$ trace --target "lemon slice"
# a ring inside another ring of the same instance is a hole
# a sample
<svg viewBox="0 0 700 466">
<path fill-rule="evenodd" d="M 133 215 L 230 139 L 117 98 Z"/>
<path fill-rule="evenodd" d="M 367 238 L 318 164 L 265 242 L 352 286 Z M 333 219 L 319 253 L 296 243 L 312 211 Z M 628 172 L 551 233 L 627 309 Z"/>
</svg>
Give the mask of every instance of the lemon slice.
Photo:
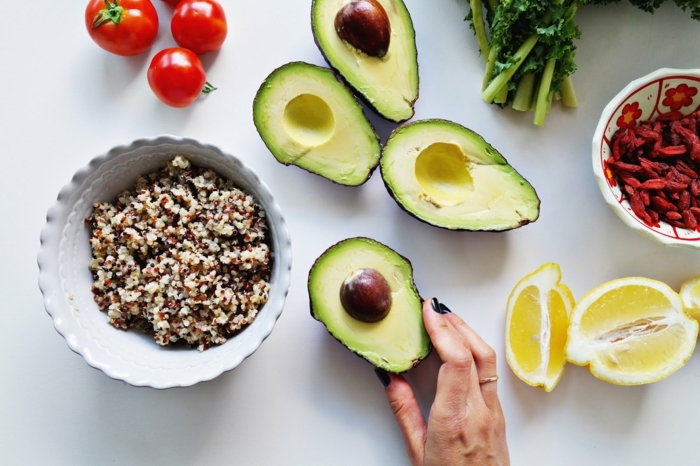
<svg viewBox="0 0 700 466">
<path fill-rule="evenodd" d="M 634 385 L 650 383 L 664 379 L 683 366 L 690 357 L 694 349 L 698 332 L 698 323 L 684 313 L 680 297 L 666 284 L 646 278 L 632 277 L 610 281 L 597 287 L 588 293 L 577 303 L 571 316 L 566 353 L 567 361 L 580 365 L 588 365 L 591 373 L 600 379 L 618 385 Z"/>
<path fill-rule="evenodd" d="M 561 273 L 559 266 L 554 263 L 546 263 L 534 272 L 521 279 L 512 291 L 507 305 L 505 343 L 507 362 L 515 374 L 526 383 L 533 386 L 542 386 L 547 393 L 552 390 L 563 375 L 565 364 L 565 349 L 569 316 L 574 305 L 573 295 L 567 286 L 560 283 Z"/>
<path fill-rule="evenodd" d="M 685 312 L 700 323 L 700 276 L 688 280 L 683 284 L 680 290 L 680 295 Z"/>
</svg>

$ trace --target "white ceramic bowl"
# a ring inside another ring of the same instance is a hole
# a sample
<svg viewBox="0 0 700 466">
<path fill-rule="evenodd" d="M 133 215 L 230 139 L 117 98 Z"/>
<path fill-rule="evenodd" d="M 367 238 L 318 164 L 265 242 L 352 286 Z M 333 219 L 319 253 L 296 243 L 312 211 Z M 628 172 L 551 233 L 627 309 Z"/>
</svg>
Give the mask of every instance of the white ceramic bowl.
<svg viewBox="0 0 700 466">
<path fill-rule="evenodd" d="M 71 349 L 84 357 L 88 364 L 103 371 L 109 376 L 136 386 L 163 388 L 192 385 L 201 381 L 209 380 L 235 367 L 255 351 L 272 330 L 283 309 L 291 278 L 291 245 L 288 230 L 279 208 L 265 184 L 239 160 L 215 147 L 190 139 L 165 137 L 138 140 L 127 146 L 120 146 L 92 160 L 89 165 L 76 173 L 71 182 L 61 190 L 56 203 L 48 212 L 46 225 L 41 234 L 41 247 L 38 257 L 40 271 L 39 284 L 44 296 L 45 308 L 52 318 L 55 328 L 66 340 Z M 183 154 L 195 165 L 213 169 L 255 197 L 265 210 L 270 227 L 274 257 L 269 300 L 252 324 L 224 344 L 201 352 L 195 349 L 172 349 L 158 346 L 151 337 L 136 331 L 120 331 L 108 323 L 106 313 L 100 311 L 94 302 L 91 290 L 92 276 L 88 268 L 91 252 L 88 241 L 90 233 L 83 219 L 90 216 L 93 204 L 98 201 L 113 201 L 119 192 L 134 185 L 137 176 L 151 172 L 163 166 L 177 154 Z"/>
<path fill-rule="evenodd" d="M 633 213 L 629 203 L 623 195 L 612 174 L 604 164 L 611 155 L 610 139 L 619 128 L 645 120 L 655 120 L 658 115 L 674 111 L 678 111 L 685 115 L 689 114 L 700 108 L 700 69 L 679 70 L 675 69 L 661 69 L 632 82 L 619 93 L 604 109 L 593 138 L 593 170 L 599 187 L 606 201 L 625 224 L 644 236 L 669 246 L 700 248 L 700 232 L 674 227 L 662 221 L 658 227 L 649 227 Z"/>
</svg>

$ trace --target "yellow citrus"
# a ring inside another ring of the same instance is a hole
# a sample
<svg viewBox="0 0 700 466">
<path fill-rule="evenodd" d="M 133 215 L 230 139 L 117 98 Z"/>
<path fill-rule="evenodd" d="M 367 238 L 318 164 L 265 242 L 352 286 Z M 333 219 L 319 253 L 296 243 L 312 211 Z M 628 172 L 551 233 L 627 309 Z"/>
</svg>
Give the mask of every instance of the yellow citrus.
<svg viewBox="0 0 700 466">
<path fill-rule="evenodd" d="M 566 349 L 566 358 L 571 363 L 588 366 L 591 373 L 600 379 L 618 385 L 638 385 L 662 380 L 683 366 L 690 357 L 694 349 L 698 332 L 698 322 L 684 314 L 680 296 L 663 282 L 639 277 L 631 277 L 611 281 L 600 285 L 585 295 L 575 306 L 571 318 Z"/>
<path fill-rule="evenodd" d="M 696 320 L 700 322 L 700 276 L 688 280 L 683 284 L 680 291 L 680 295 L 685 312 Z"/>
<path fill-rule="evenodd" d="M 508 298 L 506 321 L 505 345 L 507 362 L 515 374 L 526 383 L 533 386 L 542 386 L 547 393 L 552 390 L 563 375 L 565 364 L 565 348 L 570 314 L 574 304 L 573 295 L 567 286 L 560 283 L 561 273 L 559 266 L 554 263 L 546 263 L 534 272 L 526 276 L 518 282 Z"/>
</svg>

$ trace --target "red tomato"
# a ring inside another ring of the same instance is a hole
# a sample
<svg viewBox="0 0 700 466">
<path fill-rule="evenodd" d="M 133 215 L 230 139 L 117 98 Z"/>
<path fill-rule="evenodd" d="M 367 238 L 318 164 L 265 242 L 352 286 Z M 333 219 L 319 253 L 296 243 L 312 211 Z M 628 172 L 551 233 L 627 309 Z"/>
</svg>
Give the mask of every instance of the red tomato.
<svg viewBox="0 0 700 466">
<path fill-rule="evenodd" d="M 163 50 L 154 56 L 147 73 L 149 85 L 158 98 L 164 103 L 173 107 L 185 107 L 191 104 L 202 92 L 208 93 L 216 89 L 206 81 L 206 75 L 199 57 L 190 50 L 175 47 Z"/>
<path fill-rule="evenodd" d="M 178 2 L 179 4 L 181 0 L 161 0 L 173 6 L 177 6 Z"/>
<path fill-rule="evenodd" d="M 175 9 L 171 23 L 172 34 L 178 45 L 191 50 L 199 55 L 212 51 L 218 50 L 224 42 L 227 35 L 227 24 L 223 7 L 215 0 L 182 0 Z"/>
<path fill-rule="evenodd" d="M 85 11 L 85 24 L 91 38 L 102 48 L 112 53 L 123 56 L 131 56 L 139 54 L 150 48 L 156 37 L 159 25 L 157 13 L 150 0 L 90 0 Z"/>
</svg>

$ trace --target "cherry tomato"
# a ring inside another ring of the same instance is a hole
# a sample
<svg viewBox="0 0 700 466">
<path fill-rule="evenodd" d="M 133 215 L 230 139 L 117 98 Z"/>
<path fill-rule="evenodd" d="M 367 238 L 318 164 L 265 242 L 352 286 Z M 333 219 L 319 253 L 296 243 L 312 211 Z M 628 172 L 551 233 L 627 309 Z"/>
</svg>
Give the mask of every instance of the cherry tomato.
<svg viewBox="0 0 700 466">
<path fill-rule="evenodd" d="M 156 38 L 159 26 L 157 13 L 150 0 L 90 0 L 85 11 L 85 24 L 91 38 L 102 48 L 112 53 L 123 56 L 131 56 L 140 54 L 150 48 Z"/>
<path fill-rule="evenodd" d="M 173 107 L 185 107 L 189 105 L 202 93 L 208 93 L 216 89 L 206 81 L 206 75 L 201 61 L 198 56 L 188 49 L 174 47 L 163 50 L 154 56 L 147 73 L 149 85 L 158 98 L 164 103 Z"/>
<path fill-rule="evenodd" d="M 173 6 L 177 6 L 182 0 L 161 0 Z"/>
<path fill-rule="evenodd" d="M 175 9 L 171 22 L 171 28 L 172 34 L 177 44 L 194 52 L 199 55 L 212 51 L 218 50 L 224 42 L 227 35 L 227 24 L 223 7 L 215 0 L 182 0 Z"/>
</svg>

